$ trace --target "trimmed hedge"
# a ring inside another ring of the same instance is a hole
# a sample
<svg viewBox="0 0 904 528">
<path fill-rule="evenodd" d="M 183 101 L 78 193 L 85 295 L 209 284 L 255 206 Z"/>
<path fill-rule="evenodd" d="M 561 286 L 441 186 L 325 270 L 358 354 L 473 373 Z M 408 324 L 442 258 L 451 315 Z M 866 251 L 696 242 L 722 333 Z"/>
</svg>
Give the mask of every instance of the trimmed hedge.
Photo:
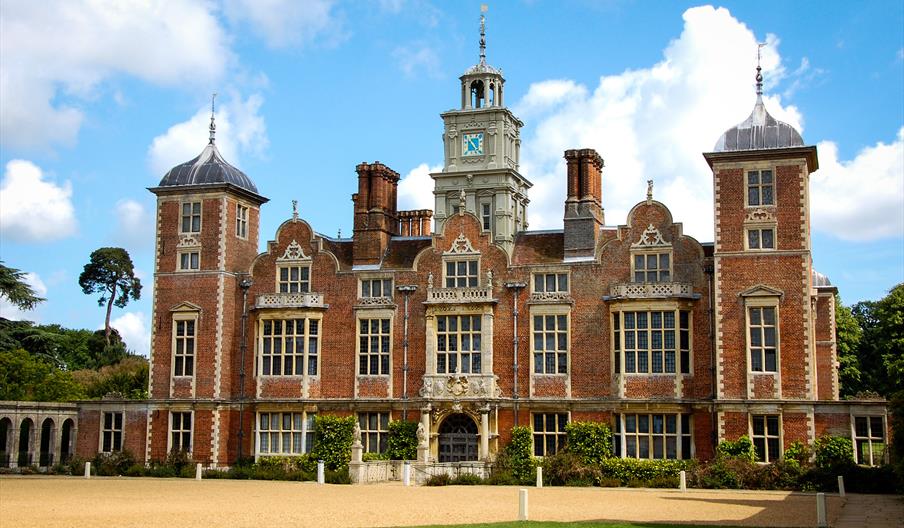
<svg viewBox="0 0 904 528">
<path fill-rule="evenodd" d="M 354 439 L 354 430 L 355 418 L 351 416 L 341 417 L 330 415 L 317 415 L 314 420 L 314 443 L 311 455 L 315 460 L 323 460 L 325 468 L 331 471 L 346 470 L 351 459 L 351 449 Z"/>
<path fill-rule="evenodd" d="M 387 452 L 390 460 L 414 460 L 417 456 L 417 430 L 418 422 L 414 421 L 393 421 L 389 423 L 389 435 Z"/>
<path fill-rule="evenodd" d="M 578 456 L 584 465 L 598 465 L 604 460 L 612 456 L 612 433 L 607 424 L 600 422 L 569 422 L 565 429 L 567 437 L 566 444 L 568 451 Z"/>
<path fill-rule="evenodd" d="M 697 465 L 696 460 L 653 460 L 626 458 L 611 458 L 603 460 L 599 465 L 600 469 L 600 482 L 604 479 L 616 480 L 626 487 L 633 481 L 646 482 L 655 482 L 660 485 L 652 485 L 648 487 L 677 487 L 680 470 L 689 471 Z M 671 478 L 675 481 L 675 486 L 663 486 L 663 482 L 671 482 Z"/>
</svg>

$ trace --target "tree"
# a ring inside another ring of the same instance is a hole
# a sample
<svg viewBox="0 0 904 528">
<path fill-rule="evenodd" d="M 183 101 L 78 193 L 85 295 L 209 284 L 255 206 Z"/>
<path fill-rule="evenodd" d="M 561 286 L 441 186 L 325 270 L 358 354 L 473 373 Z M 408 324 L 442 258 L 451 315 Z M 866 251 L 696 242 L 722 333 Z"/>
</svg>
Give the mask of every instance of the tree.
<svg viewBox="0 0 904 528">
<path fill-rule="evenodd" d="M 85 294 L 102 293 L 97 304 L 102 307 L 106 302 L 105 333 L 106 344 L 110 345 L 110 320 L 113 305 L 123 309 L 128 303 L 130 298 L 134 300 L 140 299 L 141 287 L 140 281 L 134 274 L 134 266 L 127 251 L 122 248 L 107 247 L 95 250 L 90 256 L 90 260 L 79 277 L 79 284 Z"/>
<path fill-rule="evenodd" d="M 862 329 L 862 336 L 857 354 L 861 376 L 862 389 L 874 391 L 888 398 L 897 391 L 904 390 L 904 282 L 891 289 L 888 295 L 877 301 L 865 301 L 855 304 L 851 311 Z"/>
<path fill-rule="evenodd" d="M 841 396 L 852 396 L 863 390 L 860 361 L 858 356 L 863 333 L 858 320 L 852 313 L 851 309 L 841 303 L 840 296 L 835 296 L 836 311 L 836 338 L 839 363 L 839 379 Z"/>
<path fill-rule="evenodd" d="M 0 297 L 4 297 L 14 305 L 23 310 L 31 310 L 39 303 L 46 299 L 38 296 L 34 290 L 24 279 L 25 273 L 17 269 L 7 267 L 0 260 Z"/>
</svg>

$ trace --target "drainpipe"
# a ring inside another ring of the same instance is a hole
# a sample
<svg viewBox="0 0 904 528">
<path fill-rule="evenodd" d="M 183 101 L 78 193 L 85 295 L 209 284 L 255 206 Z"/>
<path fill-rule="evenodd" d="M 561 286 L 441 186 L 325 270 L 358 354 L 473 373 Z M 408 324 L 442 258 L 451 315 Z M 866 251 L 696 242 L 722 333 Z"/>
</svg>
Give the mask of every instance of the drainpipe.
<svg viewBox="0 0 904 528">
<path fill-rule="evenodd" d="M 253 285 L 253 281 L 250 277 L 243 278 L 239 284 L 242 291 L 242 305 L 241 328 L 240 359 L 240 369 L 239 373 L 240 381 L 239 405 L 240 409 L 238 439 L 238 460 L 243 459 L 243 448 L 244 428 L 243 424 L 245 391 L 245 359 L 247 347 L 247 340 L 246 331 L 248 315 L 247 306 L 247 297 L 249 288 Z"/>
<path fill-rule="evenodd" d="M 704 265 L 704 273 L 708 276 L 709 282 L 709 306 L 708 313 L 710 325 L 711 359 L 711 393 L 712 397 L 711 416 L 711 442 L 714 453 L 718 442 L 718 429 L 716 404 L 717 396 L 718 398 L 716 372 L 717 367 L 716 360 L 717 355 L 716 344 L 715 301 L 714 282 L 714 258 L 713 263 Z"/>
<path fill-rule="evenodd" d="M 513 292 L 513 370 L 514 376 L 512 397 L 514 410 L 514 426 L 518 426 L 519 397 L 518 388 L 518 366 L 519 337 L 518 328 L 519 304 L 519 292 L 528 285 L 523 282 L 507 282 L 504 286 Z"/>
<path fill-rule="evenodd" d="M 403 412 L 402 416 L 403 420 L 407 420 L 408 408 L 408 374 L 409 368 L 408 359 L 409 337 L 409 297 L 412 292 L 416 291 L 417 285 L 401 285 L 396 288 L 404 294 L 404 324 L 403 347 L 403 393 L 402 397 L 403 403 Z"/>
</svg>

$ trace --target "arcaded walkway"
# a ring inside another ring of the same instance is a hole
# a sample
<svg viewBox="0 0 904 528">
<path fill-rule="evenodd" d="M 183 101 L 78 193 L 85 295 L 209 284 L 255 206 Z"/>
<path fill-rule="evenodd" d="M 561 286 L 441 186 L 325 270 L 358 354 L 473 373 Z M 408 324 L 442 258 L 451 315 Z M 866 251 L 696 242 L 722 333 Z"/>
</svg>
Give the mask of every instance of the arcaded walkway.
<svg viewBox="0 0 904 528">
<path fill-rule="evenodd" d="M 363 486 L 344 486 L 286 482 L 133 478 L 5 477 L 0 478 L 0 525 L 4 527 L 154 527 L 169 528 L 211 526 L 379 527 L 507 521 L 516 520 L 518 487 L 461 486 L 404 488 L 397 483 Z M 815 526 L 815 495 L 780 492 L 754 492 L 645 490 L 549 487 L 541 489 L 529 488 L 530 520 L 620 520 L 756 526 Z M 841 510 L 841 498 L 828 496 L 829 520 L 834 524 Z"/>
</svg>

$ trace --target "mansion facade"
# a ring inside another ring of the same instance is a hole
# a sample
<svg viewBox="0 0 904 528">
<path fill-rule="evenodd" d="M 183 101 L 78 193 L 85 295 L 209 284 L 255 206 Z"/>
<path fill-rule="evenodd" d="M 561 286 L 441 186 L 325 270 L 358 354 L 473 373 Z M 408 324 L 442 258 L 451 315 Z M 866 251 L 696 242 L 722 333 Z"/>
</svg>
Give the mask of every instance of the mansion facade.
<svg viewBox="0 0 904 528">
<path fill-rule="evenodd" d="M 486 62 L 482 37 L 480 61 L 461 76 L 459 108 L 443 113 L 444 168 L 434 175 L 434 210 L 399 211 L 396 204 L 399 174 L 380 162 L 358 164 L 353 206 L 354 228 L 351 238 L 323 236 L 295 212 L 260 247 L 259 212 L 267 201 L 250 178 L 227 162 L 217 150 L 212 119 L 210 141 L 199 157 L 171 169 L 152 191 L 157 197 L 155 262 L 149 401 L 79 402 L 72 440 L 80 456 L 126 448 L 149 462 L 181 448 L 207 466 L 229 466 L 241 457 L 301 454 L 311 449 L 316 414 L 356 415 L 366 452 L 385 451 L 390 420 L 422 421 L 433 461 L 450 462 L 492 459 L 509 440 L 515 424 L 532 429 L 536 456 L 550 455 L 562 446 L 567 422 L 598 420 L 612 427 L 616 456 L 659 459 L 710 458 L 719 440 L 750 436 L 762 461 L 776 460 L 793 441 L 812 442 L 824 433 L 855 438 L 859 463 L 878 463 L 888 430 L 885 402 L 840 401 L 835 336 L 835 287 L 812 267 L 809 178 L 818 168 L 817 147 L 806 145 L 796 129 L 771 117 L 759 95 L 750 117 L 724 134 L 704 159 L 713 170 L 714 242 L 702 243 L 685 234 L 667 206 L 654 198 L 652 183 L 619 225 L 606 225 L 602 192 L 603 158 L 589 148 L 565 150 L 563 229 L 528 230 L 529 180 L 519 172 L 522 122 L 505 106 L 504 77 Z"/>
</svg>

